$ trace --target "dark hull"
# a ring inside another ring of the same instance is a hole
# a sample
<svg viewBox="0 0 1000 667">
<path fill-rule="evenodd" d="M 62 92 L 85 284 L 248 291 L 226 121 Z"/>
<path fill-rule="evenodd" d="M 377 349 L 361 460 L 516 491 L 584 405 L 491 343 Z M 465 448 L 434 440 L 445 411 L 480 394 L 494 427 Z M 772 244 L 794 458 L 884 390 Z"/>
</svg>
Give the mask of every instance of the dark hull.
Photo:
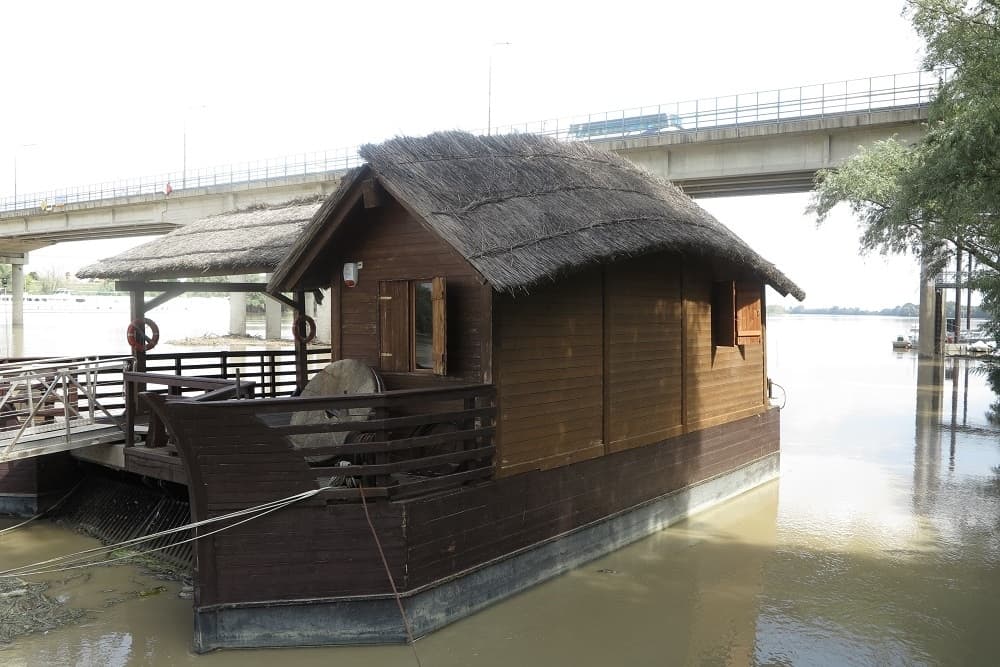
<svg viewBox="0 0 1000 667">
<path fill-rule="evenodd" d="M 416 636 L 422 635 L 526 588 L 654 532 L 688 515 L 762 484 L 778 475 L 779 411 L 770 411 L 668 440 L 551 470 L 530 472 L 415 499 L 369 501 L 369 511 Z M 362 505 L 314 499 L 199 542 L 195 608 L 195 649 L 332 644 L 403 642 L 406 635 Z M 188 471 L 204 484 L 223 483 L 217 466 Z M 192 488 L 192 514 L 196 519 L 206 515 L 205 495 Z M 184 464 L 213 461 L 210 442 L 202 442 L 198 455 Z M 272 500 L 277 490 L 273 484 L 261 484 L 259 502 Z M 256 488 L 248 478 L 243 491 Z"/>
</svg>

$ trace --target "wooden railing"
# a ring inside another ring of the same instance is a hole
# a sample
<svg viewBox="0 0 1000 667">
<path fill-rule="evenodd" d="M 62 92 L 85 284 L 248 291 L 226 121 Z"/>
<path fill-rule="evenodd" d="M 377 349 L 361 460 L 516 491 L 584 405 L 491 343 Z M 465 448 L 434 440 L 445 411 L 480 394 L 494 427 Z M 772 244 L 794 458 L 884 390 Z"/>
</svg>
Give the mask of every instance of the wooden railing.
<svg viewBox="0 0 1000 667">
<path fill-rule="evenodd" d="M 329 487 L 323 497 L 344 502 L 365 499 L 410 497 L 452 488 L 492 477 L 494 471 L 495 389 L 492 385 L 461 385 L 447 388 L 415 389 L 360 395 L 303 398 L 299 397 L 197 403 L 193 400 L 146 393 L 142 395 L 170 431 L 188 467 L 189 479 L 209 494 L 208 504 L 232 506 L 239 499 L 249 502 L 255 486 L 266 487 L 270 495 L 303 491 L 302 485 Z M 240 470 L 245 471 L 247 478 L 236 484 Z"/>
<path fill-rule="evenodd" d="M 278 397 L 291 395 L 296 387 L 295 376 L 295 353 L 291 348 L 279 350 L 221 351 L 150 354 L 146 356 L 146 372 L 214 378 L 235 379 L 237 372 L 243 380 L 252 381 L 256 384 L 260 397 Z M 330 348 L 309 348 L 307 352 L 307 377 L 318 371 L 330 363 Z"/>
<path fill-rule="evenodd" d="M 238 371 L 242 380 L 255 382 L 258 395 L 266 397 L 290 396 L 295 391 L 295 358 L 293 349 L 270 350 L 191 352 L 148 354 L 146 358 L 146 372 L 210 378 L 235 379 Z M 121 369 L 102 366 L 96 370 L 94 398 L 106 409 L 113 414 L 120 415 L 124 413 L 126 402 Z M 307 375 L 311 376 L 330 362 L 330 348 L 310 348 L 307 352 Z M 47 360 L 47 358 L 25 358 L 2 360 L 10 364 Z M 119 355 L 96 355 L 89 358 L 95 361 L 118 359 Z"/>
<path fill-rule="evenodd" d="M 168 374 L 144 373 L 125 371 L 123 377 L 126 399 L 126 446 L 131 448 L 135 443 L 137 420 L 150 413 L 144 403 L 138 399 L 139 392 L 148 390 L 150 385 L 164 387 L 168 396 L 180 397 L 193 391 L 203 392 L 190 399 L 198 402 L 254 397 L 255 385 L 254 381 L 234 380 L 184 376 Z M 149 420 L 145 447 L 154 448 L 166 446 L 166 433 L 162 422 L 153 414 Z"/>
</svg>

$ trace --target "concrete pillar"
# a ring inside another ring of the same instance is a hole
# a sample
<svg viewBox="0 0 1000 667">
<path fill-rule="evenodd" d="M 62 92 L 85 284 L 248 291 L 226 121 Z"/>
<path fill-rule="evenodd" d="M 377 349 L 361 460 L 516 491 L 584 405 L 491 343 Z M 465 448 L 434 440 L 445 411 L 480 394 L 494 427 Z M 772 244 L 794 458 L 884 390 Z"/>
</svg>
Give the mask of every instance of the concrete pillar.
<svg viewBox="0 0 1000 667">
<path fill-rule="evenodd" d="M 935 322 L 935 276 L 928 266 L 932 259 L 933 250 L 925 247 L 921 257 L 920 286 L 919 296 L 918 343 L 919 357 L 929 359 L 934 357 L 936 353 L 935 333 L 936 329 Z"/>
<path fill-rule="evenodd" d="M 246 336 L 247 331 L 246 326 L 246 316 L 247 294 L 244 292 L 229 293 L 230 316 L 229 319 L 229 335 Z"/>
<path fill-rule="evenodd" d="M 25 282 L 24 277 L 23 264 L 11 264 L 12 313 L 12 325 L 15 327 L 23 327 L 24 321 L 23 299 Z"/>
<path fill-rule="evenodd" d="M 265 339 L 269 340 L 281 338 L 281 312 L 282 304 L 276 300 L 271 298 L 265 298 Z"/>
</svg>

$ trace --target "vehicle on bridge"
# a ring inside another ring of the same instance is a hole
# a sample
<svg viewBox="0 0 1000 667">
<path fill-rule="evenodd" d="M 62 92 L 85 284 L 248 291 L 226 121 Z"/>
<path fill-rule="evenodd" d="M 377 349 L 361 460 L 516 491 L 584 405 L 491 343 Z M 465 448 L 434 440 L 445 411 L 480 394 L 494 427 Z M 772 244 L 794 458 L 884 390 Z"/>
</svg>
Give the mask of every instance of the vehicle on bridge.
<svg viewBox="0 0 1000 667">
<path fill-rule="evenodd" d="M 570 124 L 569 135 L 575 139 L 593 139 L 608 136 L 636 136 L 683 129 L 680 116 L 676 114 L 659 113 L 653 114 L 585 122 Z"/>
</svg>

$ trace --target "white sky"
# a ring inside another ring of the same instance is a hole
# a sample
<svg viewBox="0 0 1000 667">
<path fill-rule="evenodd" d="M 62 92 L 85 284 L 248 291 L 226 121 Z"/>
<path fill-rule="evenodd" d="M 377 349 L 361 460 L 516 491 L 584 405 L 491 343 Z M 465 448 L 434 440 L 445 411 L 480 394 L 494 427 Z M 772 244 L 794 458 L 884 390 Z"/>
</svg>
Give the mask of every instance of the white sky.
<svg viewBox="0 0 1000 667">
<path fill-rule="evenodd" d="M 805 0 L 690 2 L 521 2 L 412 2 L 348 3 L 320 2 L 53 2 L 6 2 L 0 14 L 0 194 L 13 193 L 15 155 L 19 194 L 181 170 L 186 127 L 188 169 L 349 146 L 394 136 L 457 128 L 475 130 L 486 127 L 488 64 L 492 52 L 492 118 L 499 124 L 918 70 L 921 44 L 902 16 L 900 0 L 842 0 L 835 4 Z M 858 258 L 856 225 L 846 212 L 819 229 L 805 213 L 806 194 L 701 201 L 702 204 L 806 289 L 808 305 L 883 307 L 917 300 L 917 271 L 912 258 Z M 62 244 L 32 253 L 29 270 L 70 270 L 133 245 L 135 241 Z"/>
</svg>

